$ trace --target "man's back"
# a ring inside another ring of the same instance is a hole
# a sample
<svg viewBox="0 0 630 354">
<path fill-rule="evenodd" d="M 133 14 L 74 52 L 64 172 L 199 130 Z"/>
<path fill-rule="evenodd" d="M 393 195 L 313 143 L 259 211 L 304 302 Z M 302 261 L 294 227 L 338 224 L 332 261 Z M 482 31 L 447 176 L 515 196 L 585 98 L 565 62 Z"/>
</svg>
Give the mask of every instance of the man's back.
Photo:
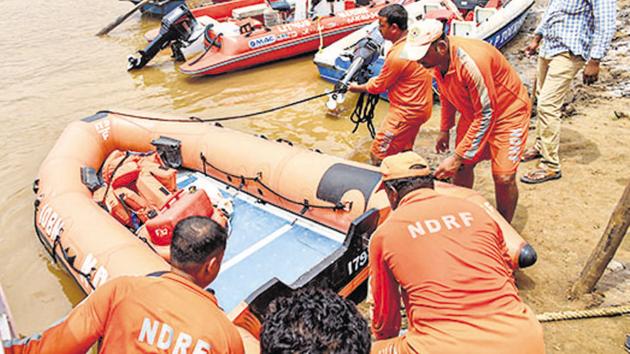
<svg viewBox="0 0 630 354">
<path fill-rule="evenodd" d="M 516 114 L 524 112 L 529 115 L 530 103 L 527 91 L 522 83 L 518 74 L 501 53 L 491 45 L 481 40 L 456 37 L 449 37 L 451 54 L 450 55 L 451 60 L 448 73 L 444 76 L 439 73 L 439 69 L 435 68 L 435 76 L 441 94 L 445 96 L 462 114 L 463 119 L 474 119 L 474 109 L 490 110 L 494 119 L 502 117 L 512 117 Z"/>
<path fill-rule="evenodd" d="M 387 54 L 384 64 L 379 75 L 368 82 L 367 87 L 368 93 L 377 94 L 387 91 L 391 109 L 395 110 L 405 119 L 416 121 L 420 118 L 422 123 L 430 118 L 433 103 L 432 80 L 431 73 L 420 64 L 400 58 L 400 53 L 405 43 L 404 37 L 395 42 Z"/>
<path fill-rule="evenodd" d="M 421 189 L 405 196 L 393 214 L 377 231 L 372 240 L 371 250 L 382 253 L 383 266 L 401 287 L 410 326 L 407 340 L 416 349 L 444 353 L 471 352 L 500 353 L 516 343 L 533 343 L 534 347 L 525 346 L 524 349 L 542 348 L 542 336 L 540 326 L 529 309 L 518 296 L 509 265 L 509 256 L 499 227 L 481 207 L 462 199 L 437 195 L 433 190 Z M 374 302 L 389 303 L 380 300 L 377 294 Z"/>
<path fill-rule="evenodd" d="M 235 327 L 217 305 L 215 297 L 180 276 L 171 273 L 167 273 L 159 277 L 131 278 L 118 286 L 112 299 L 109 320 L 111 325 L 106 326 L 103 343 L 103 353 L 144 352 L 197 352 L 197 347 L 201 352 L 234 353 L 242 352 L 241 339 Z"/>
<path fill-rule="evenodd" d="M 167 273 L 157 277 L 123 277 L 112 280 L 95 291 L 72 311 L 66 319 L 47 330 L 41 337 L 34 336 L 25 343 L 17 343 L 7 353 L 37 352 L 48 353 L 84 353 L 98 338 L 102 338 L 100 353 L 243 353 L 243 344 L 236 328 L 218 307 L 214 296 L 183 277 L 172 273 Z"/>
</svg>

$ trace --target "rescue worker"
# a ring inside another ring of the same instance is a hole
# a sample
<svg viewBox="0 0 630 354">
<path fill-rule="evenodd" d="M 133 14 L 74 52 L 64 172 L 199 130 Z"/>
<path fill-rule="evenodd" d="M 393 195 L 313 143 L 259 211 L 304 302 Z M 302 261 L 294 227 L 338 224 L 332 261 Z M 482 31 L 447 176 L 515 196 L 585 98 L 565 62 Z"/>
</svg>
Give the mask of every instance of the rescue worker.
<svg viewBox="0 0 630 354">
<path fill-rule="evenodd" d="M 370 283 L 374 304 L 372 330 L 378 342 L 372 343 L 372 353 L 494 353 L 533 354 L 544 353 L 542 328 L 531 310 L 519 297 L 510 265 L 510 260 L 500 227 L 483 208 L 467 200 L 438 194 L 434 190 L 434 178 L 426 161 L 414 152 L 407 152 L 385 158 L 381 166 L 383 185 L 393 210 L 391 214 L 372 235 L 369 247 L 369 261 Z M 401 322 L 400 307 L 401 295 L 406 310 L 409 326 L 405 335 L 398 337 Z"/>
<path fill-rule="evenodd" d="M 84 353 L 101 338 L 100 353 L 244 353 L 244 348 L 239 332 L 219 307 L 214 295 L 203 289 L 218 275 L 226 244 L 227 235 L 226 230 L 208 217 L 193 216 L 180 221 L 174 229 L 171 250 L 172 267 L 170 272 L 162 272 L 143 277 L 126 276 L 111 280 L 97 289 L 71 311 L 67 317 L 42 333 L 23 339 L 3 342 L 5 353 Z"/>
<path fill-rule="evenodd" d="M 384 39 L 391 41 L 393 45 L 387 54 L 384 64 L 379 75 L 362 85 L 352 84 L 347 89 L 352 92 L 367 92 L 371 94 L 380 94 L 387 91 L 390 104 L 388 112 L 383 120 L 370 149 L 371 163 L 378 166 L 384 157 L 404 151 L 412 150 L 415 140 L 420 128 L 431 116 L 433 102 L 432 91 L 432 80 L 430 72 L 417 63 L 404 60 L 399 57 L 404 45 L 407 34 L 407 12 L 404 7 L 398 4 L 390 4 L 379 11 L 379 30 Z"/>
<path fill-rule="evenodd" d="M 368 324 L 366 320 L 361 316 L 352 302 L 342 298 L 331 290 L 312 287 L 301 289 L 289 296 L 278 298 L 270 304 L 264 319 L 260 338 L 261 354 L 302 353 L 325 353 L 330 354 L 369 353 L 371 344 Z"/>
<path fill-rule="evenodd" d="M 474 183 L 474 167 L 480 161 L 490 159 L 495 187 L 495 194 L 497 209 L 509 223 L 513 218 L 518 199 L 518 189 L 515 176 L 526 143 L 530 119 L 531 103 L 527 91 L 516 72 L 498 50 L 488 43 L 481 40 L 446 36 L 441 22 L 436 20 L 419 21 L 409 32 L 405 49 L 401 54 L 407 59 L 417 61 L 427 68 L 434 68 L 434 76 L 440 93 L 441 111 L 441 129 L 435 148 L 439 153 L 449 150 L 449 131 L 455 124 L 456 110 L 461 113 L 456 131 L 456 144 L 455 153 L 441 162 L 435 172 L 437 178 L 453 177 L 454 184 L 471 188 Z"/>
</svg>

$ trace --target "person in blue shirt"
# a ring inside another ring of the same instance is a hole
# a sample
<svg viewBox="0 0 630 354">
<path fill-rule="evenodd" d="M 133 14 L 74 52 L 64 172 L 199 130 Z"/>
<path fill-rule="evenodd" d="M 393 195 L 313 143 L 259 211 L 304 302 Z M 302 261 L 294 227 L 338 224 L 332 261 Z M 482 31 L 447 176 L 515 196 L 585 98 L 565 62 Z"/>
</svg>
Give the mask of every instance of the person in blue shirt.
<svg viewBox="0 0 630 354">
<path fill-rule="evenodd" d="M 547 8 L 531 42 L 525 49 L 526 55 L 533 55 L 539 50 L 536 88 L 538 107 L 535 144 L 524 152 L 522 161 L 541 159 L 538 167 L 528 172 L 521 178 L 521 182 L 533 184 L 561 178 L 559 153 L 561 107 L 578 71 L 583 68 L 583 82 L 588 85 L 597 81 L 600 68 L 600 62 L 608 50 L 616 30 L 616 0 L 550 0 Z"/>
</svg>

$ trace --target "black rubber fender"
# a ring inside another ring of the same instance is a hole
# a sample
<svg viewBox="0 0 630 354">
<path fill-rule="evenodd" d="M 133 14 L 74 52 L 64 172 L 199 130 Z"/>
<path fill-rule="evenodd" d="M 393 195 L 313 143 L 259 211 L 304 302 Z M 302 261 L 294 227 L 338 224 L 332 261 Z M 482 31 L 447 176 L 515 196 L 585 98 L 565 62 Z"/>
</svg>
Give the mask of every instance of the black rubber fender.
<svg viewBox="0 0 630 354">
<path fill-rule="evenodd" d="M 531 266 L 536 263 L 537 259 L 537 254 L 535 250 L 530 244 L 527 244 L 521 249 L 518 260 L 519 266 L 521 268 L 526 268 Z"/>
</svg>

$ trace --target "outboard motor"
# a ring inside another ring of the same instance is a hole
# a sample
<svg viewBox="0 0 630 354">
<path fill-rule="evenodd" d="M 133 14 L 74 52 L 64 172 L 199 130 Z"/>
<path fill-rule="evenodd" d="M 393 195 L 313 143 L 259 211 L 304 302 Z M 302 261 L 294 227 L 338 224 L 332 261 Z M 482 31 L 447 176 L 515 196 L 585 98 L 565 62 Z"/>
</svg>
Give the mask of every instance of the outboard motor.
<svg viewBox="0 0 630 354">
<path fill-rule="evenodd" d="M 173 55 L 177 60 L 183 58 L 181 51 L 181 42 L 187 40 L 192 34 L 197 22 L 191 12 L 184 3 L 170 12 L 162 18 L 160 32 L 153 41 L 143 50 L 138 51 L 141 57 L 135 57 L 131 55 L 128 58 L 128 70 L 139 69 L 143 67 L 158 53 L 170 44 L 172 45 Z"/>
<path fill-rule="evenodd" d="M 335 110 L 338 104 L 343 102 L 344 98 L 343 94 L 347 91 L 348 86 L 351 81 L 362 84 L 368 81 L 370 73 L 368 67 L 378 59 L 380 54 L 380 50 L 384 39 L 380 36 L 369 36 L 362 39 L 356 44 L 354 52 L 351 57 L 352 61 L 344 76 L 339 80 L 335 86 L 335 91 L 340 91 L 331 95 L 327 105 L 329 110 Z"/>
<path fill-rule="evenodd" d="M 344 102 L 344 93 L 347 91 L 349 83 L 352 81 L 362 84 L 368 81 L 370 74 L 369 66 L 379 58 L 380 50 L 384 40 L 377 29 L 374 29 L 368 37 L 362 39 L 356 44 L 351 63 L 343 77 L 338 82 L 335 86 L 335 93 L 332 94 L 326 105 L 330 113 L 334 115 L 338 114 L 337 105 Z M 363 92 L 359 96 L 355 107 L 350 117 L 350 121 L 355 123 L 353 134 L 357 131 L 361 123 L 365 123 L 372 138 L 375 137 L 376 132 L 373 122 L 375 108 L 379 100 L 379 96 Z"/>
</svg>

